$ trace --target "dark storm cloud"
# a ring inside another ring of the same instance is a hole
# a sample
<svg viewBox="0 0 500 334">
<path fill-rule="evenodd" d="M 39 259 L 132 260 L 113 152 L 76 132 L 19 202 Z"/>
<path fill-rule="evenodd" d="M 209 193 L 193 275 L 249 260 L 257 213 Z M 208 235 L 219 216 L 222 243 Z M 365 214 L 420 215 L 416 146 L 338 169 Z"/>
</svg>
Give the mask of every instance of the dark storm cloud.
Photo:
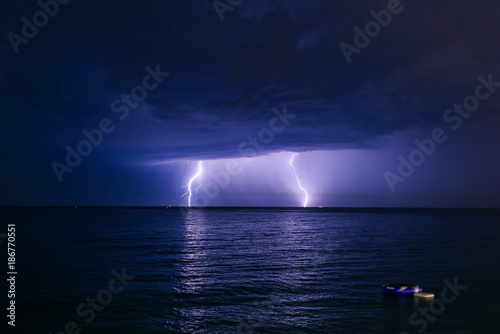
<svg viewBox="0 0 500 334">
<path fill-rule="evenodd" d="M 0 79 L 3 139 L 18 138 L 22 148 L 44 150 L 56 155 L 48 159 L 62 159 L 64 145 L 75 145 L 81 138 L 81 129 L 95 127 L 102 117 L 112 117 L 110 102 L 140 83 L 147 65 L 161 64 L 163 70 L 171 72 L 171 76 L 142 103 L 143 108 L 134 112 L 140 120 L 132 118 L 120 125 L 101 149 L 108 150 L 112 157 L 129 159 L 158 158 L 222 157 L 237 154 L 238 143 L 268 124 L 273 108 L 281 109 L 285 106 L 298 117 L 268 146 L 269 150 L 326 148 L 359 143 L 364 145 L 374 138 L 410 128 L 440 124 L 443 110 L 470 93 L 479 74 L 498 73 L 498 37 L 500 25 L 495 16 L 500 5 L 492 0 L 479 3 L 472 1 L 404 2 L 405 9 L 348 65 L 339 47 L 340 42 L 352 43 L 354 26 L 362 26 L 371 19 L 370 11 L 386 8 L 387 1 L 275 1 L 243 2 L 221 22 L 209 1 L 70 1 L 28 44 L 19 46 L 20 52 L 15 55 L 6 37 L 2 42 L 3 53 Z M 35 2 L 7 1 L 2 4 L 0 29 L 3 36 L 10 32 L 20 33 L 22 16 L 31 17 L 39 8 Z M 20 140 L 29 136 L 39 140 Z"/>
</svg>

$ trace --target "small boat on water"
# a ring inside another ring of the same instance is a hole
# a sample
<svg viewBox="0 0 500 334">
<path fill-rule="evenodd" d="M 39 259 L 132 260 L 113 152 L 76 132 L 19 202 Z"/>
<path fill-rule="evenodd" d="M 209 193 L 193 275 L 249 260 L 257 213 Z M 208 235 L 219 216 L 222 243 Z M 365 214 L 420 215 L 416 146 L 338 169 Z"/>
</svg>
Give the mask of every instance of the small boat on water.
<svg viewBox="0 0 500 334">
<path fill-rule="evenodd" d="M 387 283 L 389 284 L 385 284 L 381 287 L 383 287 L 384 293 L 388 294 L 399 295 L 414 295 L 415 293 L 419 293 L 423 290 L 417 284 L 401 283 Z"/>
</svg>

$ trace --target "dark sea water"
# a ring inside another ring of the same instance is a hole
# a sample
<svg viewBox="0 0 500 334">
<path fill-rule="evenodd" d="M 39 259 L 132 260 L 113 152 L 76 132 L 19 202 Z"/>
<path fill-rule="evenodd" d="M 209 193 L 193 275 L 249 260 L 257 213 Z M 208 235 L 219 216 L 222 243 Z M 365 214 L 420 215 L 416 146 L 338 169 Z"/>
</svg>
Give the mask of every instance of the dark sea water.
<svg viewBox="0 0 500 334">
<path fill-rule="evenodd" d="M 67 325 L 70 333 L 395 333 L 420 331 L 427 333 L 500 333 L 500 220 L 498 215 L 399 212 L 369 213 L 336 212 L 327 210 L 273 209 L 224 209 L 188 210 L 185 219 L 178 209 L 10 209 L 0 211 L 4 234 L 8 223 L 15 223 L 17 252 L 16 319 L 16 333 L 61 333 Z M 436 293 L 435 303 L 412 297 L 389 297 L 382 293 L 381 284 L 400 281 L 420 284 L 424 291 Z M 97 298 L 98 311 L 91 320 L 87 298 Z M 445 280 L 461 286 L 455 295 L 450 289 L 445 290 L 446 304 L 440 294 L 447 286 Z M 125 286 L 113 278 L 112 269 L 129 276 Z M 6 254 L 6 240 L 2 238 L 1 252 Z M 76 310 L 80 304 L 86 313 L 78 315 Z M 115 293 L 110 292 L 109 284 L 111 279 Z M 2 306 L 7 301 L 3 291 Z"/>
</svg>

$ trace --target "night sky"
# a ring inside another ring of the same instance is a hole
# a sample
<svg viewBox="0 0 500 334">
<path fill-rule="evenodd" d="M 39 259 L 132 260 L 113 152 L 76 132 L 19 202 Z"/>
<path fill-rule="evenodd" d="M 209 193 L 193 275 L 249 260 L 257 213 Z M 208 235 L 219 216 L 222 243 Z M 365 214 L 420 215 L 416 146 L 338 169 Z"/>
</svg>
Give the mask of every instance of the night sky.
<svg viewBox="0 0 500 334">
<path fill-rule="evenodd" d="M 32 1 L 4 0 L 0 6 L 0 80 L 1 190 L 0 205 L 188 205 L 185 186 L 197 172 L 200 160 L 204 169 L 200 178 L 193 181 L 193 205 L 224 206 L 302 206 L 305 198 L 289 163 L 295 151 L 294 166 L 302 186 L 309 194 L 308 206 L 500 207 L 500 44 L 500 2 L 492 0 L 384 1 L 297 0 L 227 1 L 192 0 L 111 1 L 53 0 Z"/>
</svg>

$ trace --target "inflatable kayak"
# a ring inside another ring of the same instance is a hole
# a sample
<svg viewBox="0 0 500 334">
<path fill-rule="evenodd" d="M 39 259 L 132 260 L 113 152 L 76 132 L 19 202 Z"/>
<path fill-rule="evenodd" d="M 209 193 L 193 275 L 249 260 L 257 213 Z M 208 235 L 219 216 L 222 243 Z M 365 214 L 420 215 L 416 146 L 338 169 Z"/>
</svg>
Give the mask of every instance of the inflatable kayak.
<svg viewBox="0 0 500 334">
<path fill-rule="evenodd" d="M 415 284 L 401 283 L 387 283 L 389 284 L 384 284 L 383 287 L 384 293 L 398 295 L 413 295 L 413 294 L 421 292 L 422 290 L 419 286 Z"/>
</svg>

